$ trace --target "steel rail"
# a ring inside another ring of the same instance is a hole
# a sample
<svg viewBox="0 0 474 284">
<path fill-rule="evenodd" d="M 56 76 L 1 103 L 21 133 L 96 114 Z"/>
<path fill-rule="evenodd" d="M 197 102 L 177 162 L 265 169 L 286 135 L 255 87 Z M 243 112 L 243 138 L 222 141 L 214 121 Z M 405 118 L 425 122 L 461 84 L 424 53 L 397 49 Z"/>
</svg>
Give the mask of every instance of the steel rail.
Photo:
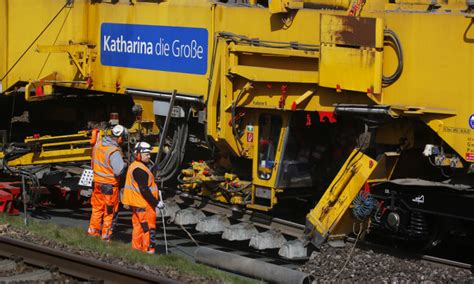
<svg viewBox="0 0 474 284">
<path fill-rule="evenodd" d="M 233 210 L 224 204 L 211 201 L 211 200 L 197 196 L 184 194 L 183 196 L 177 194 L 174 199 L 179 204 L 184 204 L 188 206 L 193 206 L 198 209 L 215 214 L 223 214 L 235 220 L 245 222 L 250 222 L 256 226 L 266 229 L 275 229 L 286 235 L 301 239 L 304 235 L 305 226 L 301 224 L 273 217 L 254 211 L 246 209 L 239 211 Z"/>
<path fill-rule="evenodd" d="M 442 258 L 437 257 L 428 255 L 420 255 L 422 256 L 418 256 L 423 260 L 430 262 L 441 264 L 454 267 L 472 270 L 473 268 L 472 264 L 460 262 L 448 259 Z"/>
<path fill-rule="evenodd" d="M 8 257 L 12 255 L 22 258 L 25 263 L 39 267 L 52 266 L 57 267 L 59 272 L 70 276 L 76 278 L 88 280 L 101 280 L 106 283 L 180 283 L 174 280 L 143 272 L 134 270 L 117 265 L 107 263 L 91 258 L 80 256 L 50 248 L 7 237 L 0 236 L 0 255 L 4 257 Z"/>
<path fill-rule="evenodd" d="M 367 248 L 375 248 L 389 253 L 392 255 L 401 255 L 405 256 L 407 255 L 413 258 L 413 259 L 417 259 L 433 263 L 440 264 L 447 266 L 459 268 L 472 270 L 474 268 L 472 264 L 466 263 L 439 257 L 424 254 L 412 253 L 412 254 L 407 251 L 402 252 L 398 250 L 395 252 L 394 248 L 378 244 L 376 244 L 366 241 L 362 241 L 360 240 L 357 242 Z M 355 238 L 351 237 L 346 237 L 346 241 L 351 243 L 355 243 Z"/>
</svg>

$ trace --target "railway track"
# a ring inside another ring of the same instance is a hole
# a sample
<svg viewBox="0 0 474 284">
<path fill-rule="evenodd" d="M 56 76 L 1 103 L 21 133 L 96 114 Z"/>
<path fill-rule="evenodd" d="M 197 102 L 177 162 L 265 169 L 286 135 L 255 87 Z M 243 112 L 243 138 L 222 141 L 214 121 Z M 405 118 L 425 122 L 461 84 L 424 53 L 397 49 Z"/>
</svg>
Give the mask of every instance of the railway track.
<svg viewBox="0 0 474 284">
<path fill-rule="evenodd" d="M 474 268 L 472 264 L 442 257 L 426 254 L 413 253 L 409 251 L 405 250 L 401 251 L 394 248 L 379 244 L 374 243 L 368 241 L 358 240 L 357 244 L 367 249 L 375 249 L 379 251 L 385 252 L 389 254 L 401 257 L 406 257 L 420 260 L 439 265 L 464 269 L 472 271 Z M 347 237 L 346 240 L 347 242 L 351 243 L 351 245 L 355 243 L 356 239 L 352 237 Z"/>
<path fill-rule="evenodd" d="M 251 222 L 256 226 L 265 229 L 275 229 L 280 231 L 284 234 L 296 238 L 302 238 L 304 235 L 304 225 L 277 218 L 271 218 L 262 214 L 249 210 L 236 211 L 222 204 L 216 203 L 200 197 L 194 196 L 176 196 L 175 201 L 179 204 L 189 206 L 193 206 L 211 214 L 223 214 L 230 218 L 234 218 L 234 220 L 244 222 Z M 410 254 L 409 252 L 405 252 L 401 254 L 406 257 L 406 254 L 415 259 L 419 259 L 431 263 L 470 270 L 474 269 L 473 265 L 468 263 L 432 255 L 424 254 Z M 391 254 L 401 256 L 400 251 L 396 251 L 392 248 L 369 242 L 359 240 L 359 245 L 362 245 L 368 249 L 372 249 L 374 248 L 387 251 Z M 201 242 L 205 244 L 211 244 L 204 238 L 196 238 Z M 347 237 L 346 240 L 351 243 L 355 243 L 355 238 Z M 291 263 L 291 261 L 284 259 L 283 262 Z M 279 258 L 275 253 L 272 257 Z"/>
<path fill-rule="evenodd" d="M 195 249 L 199 246 L 207 246 L 224 251 L 242 255 L 274 264 L 281 265 L 294 269 L 300 266 L 303 260 L 292 260 L 284 259 L 278 256 L 277 250 L 273 249 L 265 250 L 258 250 L 254 249 L 248 245 L 248 241 L 233 241 L 223 240 L 219 234 L 208 234 L 199 232 L 194 229 L 195 225 L 186 225 L 182 227 L 173 223 L 167 218 L 166 226 L 168 246 L 170 250 L 193 260 Z M 87 230 L 91 208 L 86 206 L 74 209 L 70 208 L 58 208 L 43 206 L 31 214 L 35 218 L 62 225 L 67 226 L 81 227 Z M 114 234 L 114 238 L 129 244 L 132 230 L 131 221 L 131 212 L 126 210 L 120 210 L 116 229 Z M 165 252 L 165 243 L 161 218 L 157 218 L 157 229 L 156 233 L 157 245 L 157 249 L 160 254 Z M 195 206 L 211 214 L 223 214 L 229 210 L 220 206 L 209 203 L 204 209 L 200 200 L 196 200 Z M 289 222 L 283 222 L 276 225 L 284 232 L 288 231 L 282 226 L 286 225 L 291 237 L 303 232 L 302 225 Z M 255 224 L 260 228 L 264 230 L 272 228 L 272 224 L 277 224 L 280 220 L 275 218 L 271 224 Z M 252 218 L 249 211 L 247 215 L 235 220 L 236 221 L 248 220 Z M 187 234 L 190 233 L 193 239 Z"/>
<path fill-rule="evenodd" d="M 232 207 L 197 196 L 184 194 L 178 194 L 173 197 L 171 201 L 176 203 L 170 207 L 178 205 L 182 208 L 193 208 L 202 212 L 206 212 L 207 216 L 187 226 L 195 233 L 201 236 L 200 232 L 208 236 L 200 239 L 206 243 L 210 237 L 214 242 L 221 243 L 228 247 L 238 247 L 240 251 L 244 251 L 254 256 L 269 257 L 275 262 L 280 263 L 294 263 L 296 264 L 308 259 L 308 248 L 304 236 L 305 226 L 301 224 L 259 212 L 254 211 L 239 207 Z M 175 219 L 179 219 L 181 209 L 177 213 L 169 212 L 170 220 L 180 225 L 181 221 Z M 217 227 L 221 227 L 220 231 L 212 231 Z M 225 222 L 221 221 L 221 217 L 225 219 Z M 253 227 L 250 230 L 247 226 Z M 169 198 L 166 202 L 170 202 Z"/>
<path fill-rule="evenodd" d="M 279 257 L 276 249 L 262 250 L 257 250 L 249 246 L 249 241 L 233 241 L 223 240 L 220 234 L 208 234 L 197 231 L 194 225 L 184 226 L 194 239 L 193 241 L 179 225 L 166 223 L 168 246 L 172 252 L 186 256 L 194 260 L 195 253 L 200 247 L 208 248 L 261 261 L 266 263 L 273 264 L 291 269 L 295 269 L 307 266 L 302 260 L 289 260 Z M 175 201 L 183 208 L 192 207 L 206 212 L 208 216 L 214 214 L 232 217 L 233 222 L 252 222 L 261 231 L 278 228 L 282 233 L 293 238 L 297 238 L 303 234 L 303 225 L 276 218 L 269 218 L 248 210 L 234 210 L 198 197 L 176 196 Z M 82 226 L 86 229 L 90 213 L 90 208 L 84 207 L 79 209 L 59 208 L 50 208 L 45 211 L 46 217 L 52 222 L 72 226 Z M 466 270 L 471 268 L 470 264 L 435 256 L 410 255 L 409 259 L 419 259 L 426 263 L 436 263 L 438 267 L 459 267 Z M 120 214 L 117 233 L 117 238 L 125 242 L 130 242 L 131 224 L 131 216 L 129 211 L 123 210 Z M 164 238 L 160 217 L 158 223 L 157 237 L 158 251 L 164 254 Z M 385 247 L 382 252 L 401 259 L 408 258 L 400 250 Z M 375 244 L 359 240 L 357 244 L 359 248 L 364 247 L 378 253 L 382 247 Z M 348 241 L 355 241 L 349 237 Z M 342 254 L 343 259 L 347 257 Z M 334 257 L 336 253 L 332 252 Z"/>
<path fill-rule="evenodd" d="M 15 257 L 10 258 L 12 259 L 4 259 L 0 260 L 0 283 L 16 283 L 21 282 L 21 283 L 33 281 L 39 281 L 44 282 L 48 281 L 56 283 L 68 283 L 78 281 L 75 279 L 57 272 L 54 267 L 49 267 L 46 269 L 36 267 L 25 264 L 21 258 Z"/>
<path fill-rule="evenodd" d="M 254 260 L 255 263 L 263 267 L 282 267 L 277 271 L 287 271 L 298 275 L 303 273 L 294 270 L 303 264 L 302 260 L 291 260 L 283 259 L 278 256 L 277 250 L 273 249 L 263 250 L 259 251 L 252 248 L 248 245 L 249 241 L 230 241 L 221 239 L 220 234 L 208 234 L 196 231 L 194 225 L 184 226 L 180 226 L 173 223 L 166 224 L 167 232 L 168 247 L 171 252 L 183 255 L 195 261 L 197 251 L 201 249 L 209 249 L 224 253 L 238 257 L 243 257 L 248 260 Z M 87 226 L 91 208 L 85 207 L 77 209 L 59 208 L 50 208 L 44 207 L 41 218 L 47 219 L 54 223 L 70 226 Z M 130 242 L 131 226 L 131 215 L 129 211 L 125 210 L 121 210 L 119 215 L 116 233 L 114 239 L 126 242 Z M 161 221 L 159 217 L 157 224 L 158 228 L 156 233 L 157 245 L 157 251 L 161 254 L 165 252 L 164 247 L 164 238 Z M 212 214 L 224 214 L 224 211 L 218 206 L 208 206 L 206 211 Z M 239 272 L 239 274 L 250 276 L 252 278 L 265 279 L 263 276 L 247 274 L 246 272 Z M 277 219 L 273 224 L 278 224 L 281 229 L 282 223 L 289 227 L 293 223 L 284 223 Z M 249 220 L 251 211 L 243 215 L 239 220 Z M 262 228 L 271 228 L 271 225 L 262 224 Z M 37 213 L 33 215 L 39 217 Z"/>
<path fill-rule="evenodd" d="M 432 263 L 440 264 L 452 267 L 467 269 L 472 271 L 473 267 L 471 264 L 452 260 L 429 255 L 420 255 L 419 258 L 425 261 L 428 261 Z"/>
<path fill-rule="evenodd" d="M 52 267 L 56 267 L 58 272 L 69 276 L 79 280 L 107 283 L 176 283 L 176 281 L 147 273 L 133 270 L 117 265 L 105 263 L 94 259 L 76 255 L 69 253 L 19 240 L 6 237 L 0 237 L 0 256 L 7 258 L 13 256 L 21 258 L 24 263 L 41 268 L 48 269 Z"/>
</svg>

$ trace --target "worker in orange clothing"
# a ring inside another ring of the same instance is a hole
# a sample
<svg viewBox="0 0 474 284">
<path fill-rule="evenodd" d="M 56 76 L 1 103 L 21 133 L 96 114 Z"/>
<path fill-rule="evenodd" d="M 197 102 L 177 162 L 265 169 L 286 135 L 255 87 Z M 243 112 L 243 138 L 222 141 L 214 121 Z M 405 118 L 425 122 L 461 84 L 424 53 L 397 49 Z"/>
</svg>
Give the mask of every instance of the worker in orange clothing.
<svg viewBox="0 0 474 284">
<path fill-rule="evenodd" d="M 133 225 L 132 240 L 132 248 L 146 252 L 151 254 L 155 253 L 156 211 L 164 208 L 164 204 L 160 199 L 158 189 L 154 179 L 154 176 L 147 165 L 150 161 L 151 145 L 145 142 L 138 142 L 134 149 L 135 159 L 132 163 L 127 171 L 125 185 L 122 198 L 122 203 L 129 206 L 132 210 L 132 221 Z"/>
<path fill-rule="evenodd" d="M 92 211 L 88 233 L 91 236 L 99 236 L 106 241 L 110 240 L 116 220 L 119 202 L 119 184 L 120 178 L 126 170 L 126 164 L 123 159 L 123 155 L 119 146 L 124 140 L 127 133 L 125 128 L 119 124 L 113 127 L 111 136 L 106 136 L 93 147 L 92 154 L 92 161 L 91 163 L 94 174 L 94 187 L 91 199 Z"/>
</svg>

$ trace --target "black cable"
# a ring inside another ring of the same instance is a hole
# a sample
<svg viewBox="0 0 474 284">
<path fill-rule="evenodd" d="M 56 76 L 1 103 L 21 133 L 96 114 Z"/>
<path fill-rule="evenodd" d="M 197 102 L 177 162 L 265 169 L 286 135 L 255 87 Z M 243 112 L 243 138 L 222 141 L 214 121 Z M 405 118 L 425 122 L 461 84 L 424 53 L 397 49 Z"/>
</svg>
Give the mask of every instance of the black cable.
<svg viewBox="0 0 474 284">
<path fill-rule="evenodd" d="M 172 158 L 166 166 L 163 171 L 162 170 L 159 174 L 160 181 L 167 181 L 171 179 L 176 173 L 179 168 L 180 162 L 180 153 L 179 149 L 182 143 L 181 142 L 177 144 L 179 144 L 172 153 Z M 183 136 L 182 131 L 180 131 L 179 138 L 181 140 Z"/>
<path fill-rule="evenodd" d="M 382 74 L 382 82 L 384 86 L 388 86 L 392 84 L 400 77 L 403 70 L 403 53 L 400 40 L 394 31 L 390 30 L 391 29 L 386 29 L 384 32 L 384 37 L 388 43 L 392 43 L 394 46 L 398 59 L 398 63 L 397 68 L 393 74 L 389 76 L 383 76 Z"/>
<path fill-rule="evenodd" d="M 12 169 L 8 164 L 9 161 L 15 159 L 24 155 L 31 152 L 31 148 L 27 147 L 28 148 L 22 148 L 18 147 L 19 143 L 11 143 L 9 147 L 10 150 L 6 152 L 4 159 L 4 165 L 5 169 L 13 175 L 24 177 L 27 182 L 31 185 L 30 188 L 34 187 L 35 188 L 39 188 L 40 184 L 39 179 L 33 171 L 37 172 L 43 169 L 48 166 L 42 165 L 37 166 L 30 169 L 18 167 L 19 168 Z M 30 189 L 30 199 L 34 204 L 38 199 L 40 195 L 38 190 L 34 192 L 36 194 L 32 195 Z"/>
<path fill-rule="evenodd" d="M 43 34 L 55 20 L 68 5 L 70 4 L 68 0 L 65 4 L 59 11 L 50 21 L 46 26 L 21 55 L 17 60 L 12 66 L 0 80 L 1 82 L 5 78 L 26 54 L 36 42 Z"/>
<path fill-rule="evenodd" d="M 164 177 L 168 176 L 172 172 L 178 158 L 178 154 L 177 149 L 178 149 L 181 142 L 182 132 L 182 128 L 180 125 L 176 131 L 175 130 L 176 135 L 173 138 L 173 143 L 168 153 L 169 158 L 166 162 L 165 164 L 161 165 L 161 166 L 157 172 L 157 177 L 159 177 L 160 181 L 163 180 L 164 182 Z"/>
<path fill-rule="evenodd" d="M 184 158 L 185 150 L 187 142 L 189 131 L 188 123 L 191 112 L 191 109 L 188 114 L 188 116 L 185 122 L 183 123 L 181 133 L 180 142 L 177 148 L 178 153 L 177 151 L 175 162 L 171 170 L 167 176 L 163 177 L 163 180 L 166 181 L 170 179 L 178 173 L 181 165 Z"/>
<path fill-rule="evenodd" d="M 172 143 L 170 150 L 165 156 L 165 157 L 157 166 L 157 170 L 156 177 L 161 181 L 167 181 L 174 177 L 179 171 L 181 165 L 184 158 L 187 139 L 188 139 L 189 129 L 188 123 L 192 112 L 191 109 L 188 112 L 186 119 L 179 120 L 179 122 L 174 132 Z M 166 139 L 166 137 L 162 137 L 161 139 Z"/>
<path fill-rule="evenodd" d="M 178 132 L 178 128 L 177 127 L 174 131 L 172 138 L 172 142 L 169 150 L 168 153 L 166 153 L 164 158 L 155 166 L 157 170 L 161 170 L 166 167 L 166 166 L 169 162 L 169 161 L 172 156 L 172 152 L 173 152 L 176 146 L 176 144 L 178 140 L 177 138 L 179 134 Z M 166 139 L 166 137 L 162 137 L 159 139 Z"/>
</svg>

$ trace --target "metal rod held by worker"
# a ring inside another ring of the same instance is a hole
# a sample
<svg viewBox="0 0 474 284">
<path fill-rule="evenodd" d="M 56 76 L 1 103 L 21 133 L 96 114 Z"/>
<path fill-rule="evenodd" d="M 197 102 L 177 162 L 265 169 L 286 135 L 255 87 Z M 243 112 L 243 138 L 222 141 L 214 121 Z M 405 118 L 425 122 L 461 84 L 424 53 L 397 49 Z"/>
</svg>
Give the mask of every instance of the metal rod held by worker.
<svg viewBox="0 0 474 284">
<path fill-rule="evenodd" d="M 164 210 L 162 209 L 158 209 L 160 210 L 160 214 L 162 218 L 162 222 L 164 235 L 165 245 L 165 251 L 167 255 L 168 253 L 168 246 L 167 241 L 166 228 L 164 216 Z M 159 190 L 159 195 L 160 201 L 164 202 L 163 201 L 161 190 Z M 163 186 L 163 181 L 162 184 L 161 182 L 162 186 Z"/>
<path fill-rule="evenodd" d="M 166 228 L 164 214 L 164 210 L 162 209 L 160 209 L 160 213 L 162 218 L 162 222 L 164 235 L 165 245 L 165 253 L 168 254 L 168 248 L 167 239 Z"/>
<path fill-rule="evenodd" d="M 153 173 L 156 177 L 156 173 L 157 169 L 161 156 L 163 152 L 164 143 L 166 138 L 166 136 L 171 118 L 172 111 L 173 109 L 176 96 L 176 90 L 173 90 L 170 100 L 170 103 L 168 113 L 165 122 L 165 124 L 162 130 L 161 135 L 158 151 L 155 161 L 155 166 L 153 169 Z"/>
</svg>

